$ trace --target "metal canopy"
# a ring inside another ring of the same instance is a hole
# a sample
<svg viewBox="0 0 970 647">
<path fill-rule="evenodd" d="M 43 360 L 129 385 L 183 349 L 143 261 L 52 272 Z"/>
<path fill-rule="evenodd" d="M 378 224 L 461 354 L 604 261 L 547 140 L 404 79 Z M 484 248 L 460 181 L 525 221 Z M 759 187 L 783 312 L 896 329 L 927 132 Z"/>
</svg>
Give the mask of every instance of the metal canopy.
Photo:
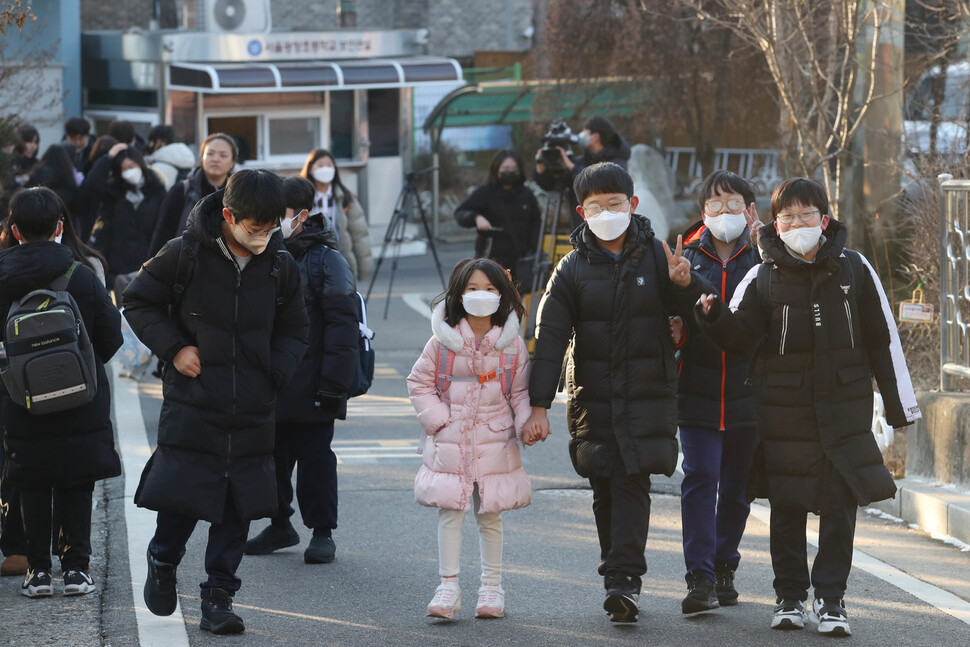
<svg viewBox="0 0 970 647">
<path fill-rule="evenodd" d="M 393 88 L 431 84 L 460 82 L 463 78 L 460 65 L 454 59 L 435 57 L 416 57 L 397 59 L 371 59 L 351 61 L 309 61 L 233 64 L 173 63 L 169 66 L 169 89 L 209 93 L 282 92 L 374 88 Z"/>
<path fill-rule="evenodd" d="M 645 79 L 632 77 L 612 77 L 608 78 L 563 81 L 545 80 L 529 81 L 485 82 L 456 89 L 441 100 L 426 119 L 422 129 L 434 133 L 434 148 L 442 129 L 451 126 L 470 126 L 552 121 L 557 118 L 572 120 L 595 113 L 606 116 L 633 114 L 644 110 L 646 94 Z"/>
</svg>

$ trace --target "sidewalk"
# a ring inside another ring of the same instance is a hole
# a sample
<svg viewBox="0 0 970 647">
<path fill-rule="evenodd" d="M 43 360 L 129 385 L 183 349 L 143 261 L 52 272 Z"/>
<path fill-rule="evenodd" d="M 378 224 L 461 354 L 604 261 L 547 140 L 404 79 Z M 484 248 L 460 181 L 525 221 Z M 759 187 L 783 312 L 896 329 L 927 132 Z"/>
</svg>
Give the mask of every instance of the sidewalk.
<svg viewBox="0 0 970 647">
<path fill-rule="evenodd" d="M 898 491 L 895 498 L 875 503 L 870 506 L 895 517 L 903 519 L 906 523 L 918 525 L 920 529 L 931 534 L 954 538 L 965 544 L 970 544 L 970 491 L 951 485 L 942 485 L 931 481 L 914 477 L 896 480 Z"/>
</svg>

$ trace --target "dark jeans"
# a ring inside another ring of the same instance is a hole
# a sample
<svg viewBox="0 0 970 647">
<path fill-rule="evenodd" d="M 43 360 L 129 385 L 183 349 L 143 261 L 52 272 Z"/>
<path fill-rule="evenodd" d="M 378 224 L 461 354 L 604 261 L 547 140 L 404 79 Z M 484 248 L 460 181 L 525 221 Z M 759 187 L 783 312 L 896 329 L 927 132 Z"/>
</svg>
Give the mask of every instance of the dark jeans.
<svg viewBox="0 0 970 647">
<path fill-rule="evenodd" d="M 90 542 L 93 482 L 69 488 L 32 487 L 20 488 L 20 504 L 26 543 L 28 563 L 32 571 L 51 571 L 52 505 L 57 506 L 60 531 L 56 547 L 63 571 L 76 570 L 89 571 L 91 549 Z"/>
<path fill-rule="evenodd" d="M 334 421 L 312 424 L 276 423 L 275 460 L 279 514 L 272 520 L 275 525 L 284 525 L 294 513 L 292 475 L 294 467 L 298 462 L 296 494 L 304 525 L 319 534 L 328 535 L 337 527 L 338 497 L 337 484 L 337 459 L 331 448 L 334 431 Z"/>
<path fill-rule="evenodd" d="M 682 509 L 683 547 L 687 572 L 701 573 L 715 581 L 715 565 L 736 569 L 740 560 L 739 546 L 750 509 L 746 492 L 747 481 L 757 440 L 757 433 L 753 427 L 723 431 L 682 427 L 679 431 L 683 454 Z"/>
<path fill-rule="evenodd" d="M 230 492 L 227 498 L 222 524 L 211 524 L 205 554 L 205 569 L 208 576 L 207 581 L 200 584 L 202 598 L 207 599 L 210 588 L 224 589 L 232 594 L 240 588 L 241 581 L 235 574 L 242 559 L 248 534 L 250 522 L 239 517 Z M 149 552 L 157 561 L 178 565 L 185 553 L 186 545 L 198 521 L 191 517 L 169 512 L 158 512 L 155 534 L 149 545 Z"/>
<path fill-rule="evenodd" d="M 20 498 L 19 489 L 0 477 L 0 550 L 5 556 L 16 555 L 26 555 L 27 551 L 26 539 L 24 534 L 20 504 Z M 2 474 L 4 459 L 4 452 L 0 441 L 0 474 Z"/>
<path fill-rule="evenodd" d="M 647 568 L 644 552 L 648 533 L 650 512 L 650 474 L 589 479 L 593 492 L 593 509 L 601 550 L 599 573 L 609 579 L 616 576 L 633 576 L 638 583 Z"/>
<path fill-rule="evenodd" d="M 770 521 L 770 551 L 775 578 L 773 584 L 777 598 L 806 601 L 809 585 L 814 586 L 816 598 L 840 599 L 844 596 L 851 567 L 857 508 L 855 498 L 839 476 L 833 470 L 828 509 L 821 512 L 819 526 L 819 548 L 809 577 L 806 541 L 807 511 L 798 507 L 772 506 Z"/>
</svg>

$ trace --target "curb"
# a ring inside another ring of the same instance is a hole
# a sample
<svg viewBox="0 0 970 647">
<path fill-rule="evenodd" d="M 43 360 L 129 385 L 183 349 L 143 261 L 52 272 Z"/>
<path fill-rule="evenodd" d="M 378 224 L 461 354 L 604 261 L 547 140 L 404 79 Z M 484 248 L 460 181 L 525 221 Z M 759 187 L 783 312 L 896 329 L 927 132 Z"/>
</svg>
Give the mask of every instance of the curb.
<svg viewBox="0 0 970 647">
<path fill-rule="evenodd" d="M 898 488 L 896 498 L 873 503 L 869 506 L 899 518 L 910 524 L 915 524 L 928 533 L 948 536 L 970 545 L 970 493 L 951 485 L 942 485 L 910 478 L 895 481 Z"/>
</svg>

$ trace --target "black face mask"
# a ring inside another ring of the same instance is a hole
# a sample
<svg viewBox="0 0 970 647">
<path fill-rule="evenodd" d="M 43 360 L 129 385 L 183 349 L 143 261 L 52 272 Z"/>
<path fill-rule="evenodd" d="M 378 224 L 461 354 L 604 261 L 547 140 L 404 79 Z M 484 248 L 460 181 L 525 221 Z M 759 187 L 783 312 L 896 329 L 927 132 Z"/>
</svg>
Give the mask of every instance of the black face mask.
<svg viewBox="0 0 970 647">
<path fill-rule="evenodd" d="M 521 174 L 517 171 L 504 171 L 498 174 L 499 179 L 502 184 L 516 184 L 520 182 L 522 178 Z"/>
</svg>

